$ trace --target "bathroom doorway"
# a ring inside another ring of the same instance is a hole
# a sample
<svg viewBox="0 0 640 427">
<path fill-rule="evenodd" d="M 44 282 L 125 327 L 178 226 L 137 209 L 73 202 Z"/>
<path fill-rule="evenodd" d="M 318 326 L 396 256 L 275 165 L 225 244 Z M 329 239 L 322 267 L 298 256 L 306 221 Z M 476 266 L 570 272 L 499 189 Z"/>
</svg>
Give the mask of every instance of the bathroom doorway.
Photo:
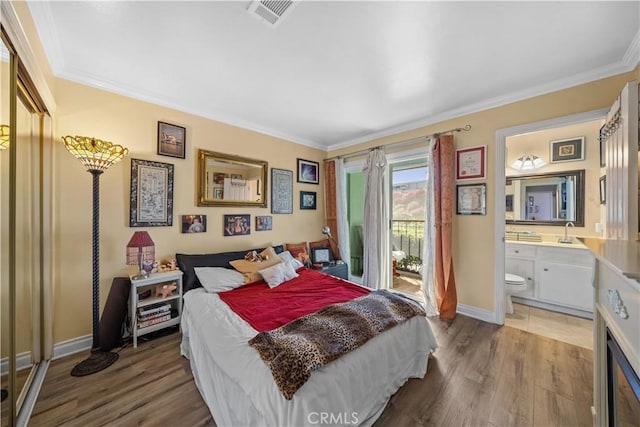
<svg viewBox="0 0 640 427">
<path fill-rule="evenodd" d="M 549 262 L 554 263 L 555 259 L 537 259 L 535 245 L 552 247 L 554 251 L 563 251 L 565 247 L 553 247 L 563 236 L 564 226 L 571 218 L 567 218 L 567 211 L 574 215 L 573 206 L 567 207 L 567 196 L 576 197 L 580 195 L 567 190 L 573 178 L 557 179 L 538 178 L 535 184 L 516 183 L 519 174 L 523 176 L 551 175 L 565 171 L 584 170 L 585 196 L 581 201 L 585 206 L 582 226 L 570 229 L 571 236 L 600 236 L 595 230 L 595 224 L 603 222 L 604 210 L 597 199 L 599 178 L 601 174 L 599 156 L 598 131 L 604 120 L 606 110 L 599 110 L 500 130 L 496 134 L 495 164 L 496 182 L 506 182 L 507 186 L 496 186 L 495 212 L 496 242 L 495 314 L 497 323 L 584 347 L 592 348 L 592 336 L 588 310 L 593 310 L 588 304 L 577 310 L 557 304 L 550 304 L 548 296 L 540 288 L 540 282 L 559 279 L 549 273 Z M 562 162 L 553 159 L 552 142 L 566 138 L 585 137 L 582 159 Z M 506 298 L 505 273 L 517 274 L 527 281 L 527 288 L 513 297 L 514 305 L 514 315 L 505 315 Z M 536 167 L 523 171 L 513 168 L 516 159 L 531 156 L 541 159 Z M 580 274 L 588 270 L 589 266 L 573 265 L 569 260 L 568 265 Z"/>
</svg>

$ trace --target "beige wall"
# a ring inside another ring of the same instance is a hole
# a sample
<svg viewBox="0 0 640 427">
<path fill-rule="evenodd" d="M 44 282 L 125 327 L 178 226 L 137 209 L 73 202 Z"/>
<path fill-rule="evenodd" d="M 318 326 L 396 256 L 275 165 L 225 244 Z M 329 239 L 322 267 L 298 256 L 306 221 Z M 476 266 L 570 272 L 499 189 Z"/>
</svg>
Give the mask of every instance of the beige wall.
<svg viewBox="0 0 640 427">
<path fill-rule="evenodd" d="M 325 152 L 243 129 L 63 80 L 56 80 L 55 98 L 58 105 L 56 116 L 55 180 L 56 228 L 55 248 L 58 259 L 55 281 L 54 343 L 91 333 L 91 208 L 92 192 L 91 177 L 77 160 L 66 151 L 59 137 L 66 135 L 82 135 L 105 139 L 129 148 L 130 154 L 122 161 L 105 172 L 100 178 L 101 230 L 100 246 L 101 288 L 103 305 L 113 277 L 132 273 L 134 268 L 125 265 L 125 247 L 132 234 L 141 228 L 129 228 L 130 162 L 132 158 L 171 163 L 175 166 L 173 227 L 145 227 L 155 242 L 157 259 L 173 258 L 176 252 L 207 253 L 242 249 L 281 243 L 321 239 L 324 214 L 322 186 L 295 183 L 296 157 L 322 162 Z M 270 167 L 294 170 L 294 213 L 290 215 L 273 215 L 273 231 L 255 232 L 254 215 L 272 215 L 269 208 L 252 208 L 196 207 L 196 153 L 198 148 L 268 161 Z M 183 126 L 187 129 L 187 159 L 179 159 L 157 155 L 157 124 L 159 120 Z M 223 214 L 252 214 L 252 230 L 249 236 L 223 237 Z M 200 234 L 181 234 L 179 216 L 185 214 L 207 214 L 207 232 Z M 317 211 L 299 210 L 299 194 L 301 190 L 318 191 Z"/>
<path fill-rule="evenodd" d="M 509 137 L 506 140 L 507 151 L 506 162 L 506 175 L 510 176 L 567 171 L 585 169 L 585 226 L 570 230 L 572 235 L 581 236 L 600 237 L 604 234 L 595 231 L 595 223 L 599 222 L 604 223 L 604 217 L 601 221 L 601 206 L 599 198 L 599 179 L 602 174 L 600 168 L 598 132 L 604 121 L 600 120 Z M 583 161 L 555 163 L 550 163 L 550 141 L 578 137 L 585 136 L 584 150 L 585 154 Z M 519 171 L 509 167 L 513 161 L 525 154 L 535 154 L 547 162 L 545 166 L 534 171 Z M 534 231 L 538 233 L 556 235 L 560 236 L 564 232 L 563 227 L 554 226 L 526 225 L 507 224 L 507 229 Z"/>
<path fill-rule="evenodd" d="M 456 148 L 465 148 L 483 145 L 488 145 L 487 204 L 487 216 L 453 216 L 453 229 L 454 265 L 459 303 L 490 311 L 494 310 L 494 276 L 495 272 L 494 239 L 494 206 L 495 200 L 494 153 L 497 130 L 598 109 L 610 106 L 626 82 L 638 78 L 639 70 L 631 72 L 518 102 L 445 121 L 432 125 L 331 152 L 330 156 L 343 154 L 362 149 L 418 137 L 440 131 L 470 124 L 473 129 L 468 132 L 456 133 L 455 138 Z"/>
</svg>

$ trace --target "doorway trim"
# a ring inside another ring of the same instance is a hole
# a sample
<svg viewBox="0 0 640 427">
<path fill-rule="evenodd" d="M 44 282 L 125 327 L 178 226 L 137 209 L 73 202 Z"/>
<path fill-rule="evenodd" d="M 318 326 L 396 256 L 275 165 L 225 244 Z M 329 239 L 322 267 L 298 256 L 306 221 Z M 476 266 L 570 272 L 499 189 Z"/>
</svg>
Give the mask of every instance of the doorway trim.
<svg viewBox="0 0 640 427">
<path fill-rule="evenodd" d="M 506 207 L 504 202 L 505 198 L 505 186 L 499 184 L 505 182 L 506 177 L 505 164 L 505 150 L 507 137 L 577 124 L 605 118 L 609 108 L 605 108 L 521 125 L 496 130 L 494 163 L 495 191 L 494 209 L 495 213 L 495 234 L 494 249 L 496 264 L 494 282 L 495 282 L 494 311 L 494 323 L 503 325 L 505 317 L 504 307 L 505 301 L 505 285 L 504 281 L 505 273 L 505 221 Z"/>
</svg>

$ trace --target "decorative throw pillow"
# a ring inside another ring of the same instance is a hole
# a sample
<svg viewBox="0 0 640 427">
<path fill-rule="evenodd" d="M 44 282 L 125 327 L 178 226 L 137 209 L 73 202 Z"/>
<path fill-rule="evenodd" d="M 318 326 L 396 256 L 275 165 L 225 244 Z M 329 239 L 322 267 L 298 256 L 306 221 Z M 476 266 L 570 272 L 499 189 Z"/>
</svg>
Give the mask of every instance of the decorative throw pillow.
<svg viewBox="0 0 640 427">
<path fill-rule="evenodd" d="M 264 281 L 268 284 L 270 288 L 273 288 L 288 280 L 298 277 L 298 275 L 289 264 L 285 262 L 281 262 L 273 266 L 259 271 L 259 273 L 262 277 Z"/>
<path fill-rule="evenodd" d="M 273 252 L 274 256 L 271 257 L 260 262 L 253 262 L 242 259 L 230 261 L 230 263 L 236 270 L 245 275 L 245 283 L 251 283 L 260 280 L 261 277 L 258 271 L 282 262 L 282 261 L 277 255 L 276 257 L 273 248 L 266 248 L 262 253 L 264 258 L 269 249 Z"/>
<path fill-rule="evenodd" d="M 308 261 L 309 257 L 307 247 L 307 242 L 304 242 L 296 244 L 288 244 L 290 243 L 285 244 L 285 248 L 290 252 L 293 257 L 304 263 Z"/>
<path fill-rule="evenodd" d="M 244 284 L 245 282 L 245 276 L 237 271 L 232 269 L 220 267 L 194 267 L 194 271 L 200 282 L 207 292 L 214 293 L 226 291 L 234 289 Z"/>
<path fill-rule="evenodd" d="M 299 268 L 304 266 L 304 264 L 297 259 L 293 258 L 293 257 L 289 251 L 284 251 L 277 255 L 283 260 L 283 262 L 288 264 L 292 267 L 294 271 L 298 269 Z"/>
</svg>

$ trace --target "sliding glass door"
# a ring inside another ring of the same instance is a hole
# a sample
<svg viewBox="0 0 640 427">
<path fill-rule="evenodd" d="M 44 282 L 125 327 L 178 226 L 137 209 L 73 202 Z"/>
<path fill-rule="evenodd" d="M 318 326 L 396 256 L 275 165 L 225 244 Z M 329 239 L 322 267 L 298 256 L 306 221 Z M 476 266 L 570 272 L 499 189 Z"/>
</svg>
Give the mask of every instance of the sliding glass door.
<svg viewBox="0 0 640 427">
<path fill-rule="evenodd" d="M 422 256 L 424 248 L 424 233 L 426 216 L 427 178 L 428 178 L 426 158 L 416 158 L 418 159 L 407 160 L 390 163 L 391 207 L 391 247 L 393 274 L 392 288 L 422 298 L 422 281 L 421 276 L 423 260 Z"/>
</svg>

